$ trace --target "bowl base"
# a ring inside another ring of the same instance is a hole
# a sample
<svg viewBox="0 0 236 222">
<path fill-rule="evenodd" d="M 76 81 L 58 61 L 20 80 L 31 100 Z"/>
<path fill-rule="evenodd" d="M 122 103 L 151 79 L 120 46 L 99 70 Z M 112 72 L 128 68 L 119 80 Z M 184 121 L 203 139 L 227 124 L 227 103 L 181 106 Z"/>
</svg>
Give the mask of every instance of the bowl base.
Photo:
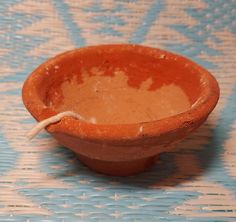
<svg viewBox="0 0 236 222">
<path fill-rule="evenodd" d="M 79 160 L 83 163 L 90 169 L 99 173 L 112 176 L 128 176 L 140 173 L 145 171 L 149 169 L 155 164 L 157 157 L 155 156 L 150 157 L 131 161 L 123 162 L 112 162 L 99 160 L 95 159 L 91 159 L 87 157 L 79 155 L 78 156 Z"/>
</svg>

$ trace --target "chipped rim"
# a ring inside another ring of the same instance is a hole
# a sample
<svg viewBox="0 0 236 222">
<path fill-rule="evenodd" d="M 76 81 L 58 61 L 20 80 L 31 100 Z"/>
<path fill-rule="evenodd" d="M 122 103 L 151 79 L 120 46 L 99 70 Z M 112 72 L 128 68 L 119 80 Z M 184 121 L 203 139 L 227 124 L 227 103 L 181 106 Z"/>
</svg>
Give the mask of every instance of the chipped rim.
<svg viewBox="0 0 236 222">
<path fill-rule="evenodd" d="M 55 65 L 65 58 L 70 56 L 75 53 L 80 53 L 87 50 L 93 50 L 104 49 L 111 50 L 115 53 L 125 49 L 137 51 L 142 49 L 142 53 L 148 55 L 153 54 L 166 57 L 166 59 L 176 60 L 195 69 L 200 76 L 199 78 L 204 82 L 204 86 L 198 100 L 194 103 L 190 109 L 182 113 L 158 120 L 129 124 L 94 124 L 69 117 L 64 117 L 58 122 L 47 127 L 48 132 L 53 133 L 62 133 L 84 139 L 99 141 L 102 140 L 111 141 L 134 140 L 141 139 L 145 137 L 153 137 L 176 131 L 181 128 L 186 127 L 186 124 L 195 123 L 202 119 L 206 119 L 218 102 L 220 92 L 218 84 L 216 80 L 208 71 L 192 61 L 180 55 L 156 48 L 132 44 L 112 44 L 108 45 L 89 46 L 68 51 L 58 55 L 48 60 L 42 64 L 31 73 L 23 85 L 22 96 L 24 104 L 28 110 L 37 121 L 41 121 L 58 113 L 44 104 L 37 93 L 36 86 L 40 85 L 40 80 L 44 74 L 45 68 L 50 65 Z"/>
</svg>

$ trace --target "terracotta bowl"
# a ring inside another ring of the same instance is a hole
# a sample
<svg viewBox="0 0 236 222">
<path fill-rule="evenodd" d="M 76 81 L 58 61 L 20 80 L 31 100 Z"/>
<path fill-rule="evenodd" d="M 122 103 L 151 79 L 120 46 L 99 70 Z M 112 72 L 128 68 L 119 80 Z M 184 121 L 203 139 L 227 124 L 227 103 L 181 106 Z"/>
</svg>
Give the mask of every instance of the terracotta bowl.
<svg viewBox="0 0 236 222">
<path fill-rule="evenodd" d="M 43 63 L 26 80 L 23 87 L 23 100 L 26 107 L 37 121 L 41 121 L 63 111 L 69 110 L 79 113 L 86 121 L 66 116 L 56 123 L 48 126 L 47 130 L 62 144 L 75 152 L 83 163 L 93 170 L 110 175 L 118 175 L 122 176 L 129 175 L 144 171 L 154 164 L 156 157 L 162 152 L 166 151 L 168 146 L 183 139 L 202 124 L 214 108 L 219 98 L 219 88 L 216 80 L 209 72 L 187 58 L 163 50 L 137 45 L 122 44 L 118 45 L 104 45 L 87 47 L 73 50 L 59 55 Z"/>
</svg>

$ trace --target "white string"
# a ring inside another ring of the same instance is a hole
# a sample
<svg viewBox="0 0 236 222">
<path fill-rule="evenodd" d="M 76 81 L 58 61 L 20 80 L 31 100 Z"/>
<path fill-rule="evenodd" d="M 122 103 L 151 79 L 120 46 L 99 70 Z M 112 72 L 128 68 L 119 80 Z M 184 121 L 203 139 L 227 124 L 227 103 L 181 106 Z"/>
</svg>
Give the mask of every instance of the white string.
<svg viewBox="0 0 236 222">
<path fill-rule="evenodd" d="M 55 123 L 59 121 L 64 117 L 68 116 L 85 121 L 83 117 L 79 115 L 79 114 L 72 111 L 65 111 L 53 116 L 46 119 L 42 121 L 41 121 L 32 128 L 26 135 L 29 140 L 33 139 L 39 132 L 50 124 Z"/>
</svg>

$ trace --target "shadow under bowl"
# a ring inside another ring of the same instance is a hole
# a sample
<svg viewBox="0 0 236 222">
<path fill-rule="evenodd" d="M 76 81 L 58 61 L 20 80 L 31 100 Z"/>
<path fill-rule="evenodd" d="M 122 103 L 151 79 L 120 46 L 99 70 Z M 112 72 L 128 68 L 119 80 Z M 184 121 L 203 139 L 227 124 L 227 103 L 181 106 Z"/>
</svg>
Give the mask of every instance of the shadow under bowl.
<svg viewBox="0 0 236 222">
<path fill-rule="evenodd" d="M 216 80 L 208 71 L 186 58 L 163 50 L 137 45 L 123 44 L 103 45 L 80 48 L 61 54 L 43 63 L 28 77 L 24 84 L 22 93 L 25 106 L 37 121 L 41 121 L 58 113 L 69 110 L 79 113 L 85 120 L 77 119 L 68 116 L 63 118 L 55 124 L 50 124 L 47 129 L 60 143 L 77 153 L 80 160 L 93 170 L 109 175 L 117 175 L 122 176 L 135 174 L 144 171 L 153 165 L 158 154 L 166 151 L 170 144 L 180 141 L 197 128 L 205 121 L 217 103 L 219 96 L 219 88 Z"/>
</svg>

